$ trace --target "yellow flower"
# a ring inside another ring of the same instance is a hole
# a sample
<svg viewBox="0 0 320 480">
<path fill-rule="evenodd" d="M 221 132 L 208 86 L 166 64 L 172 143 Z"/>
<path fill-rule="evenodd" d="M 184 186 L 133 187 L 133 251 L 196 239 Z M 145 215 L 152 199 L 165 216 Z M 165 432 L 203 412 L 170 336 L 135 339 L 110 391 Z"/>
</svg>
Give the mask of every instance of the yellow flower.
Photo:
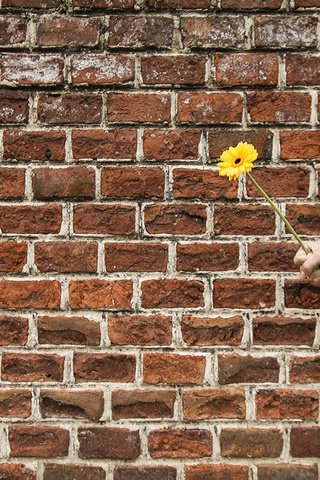
<svg viewBox="0 0 320 480">
<path fill-rule="evenodd" d="M 230 181 L 238 178 L 240 174 L 244 174 L 252 170 L 252 163 L 258 158 L 258 153 L 252 144 L 248 144 L 247 142 L 241 142 L 235 147 L 231 147 L 223 152 L 220 157 L 221 162 L 218 163 L 220 176 L 228 176 Z"/>
</svg>

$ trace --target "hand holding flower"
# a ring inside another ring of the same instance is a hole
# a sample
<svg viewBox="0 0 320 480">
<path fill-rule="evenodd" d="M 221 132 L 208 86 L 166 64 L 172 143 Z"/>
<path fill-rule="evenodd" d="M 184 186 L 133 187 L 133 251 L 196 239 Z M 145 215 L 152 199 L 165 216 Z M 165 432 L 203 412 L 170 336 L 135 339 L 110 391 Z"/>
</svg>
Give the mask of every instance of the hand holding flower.
<svg viewBox="0 0 320 480">
<path fill-rule="evenodd" d="M 300 267 L 300 277 L 303 279 L 307 278 L 316 284 L 320 284 L 320 241 L 315 242 L 308 242 L 308 247 L 310 248 L 310 252 L 307 255 L 302 248 L 299 249 L 294 258 L 294 264 Z"/>
</svg>

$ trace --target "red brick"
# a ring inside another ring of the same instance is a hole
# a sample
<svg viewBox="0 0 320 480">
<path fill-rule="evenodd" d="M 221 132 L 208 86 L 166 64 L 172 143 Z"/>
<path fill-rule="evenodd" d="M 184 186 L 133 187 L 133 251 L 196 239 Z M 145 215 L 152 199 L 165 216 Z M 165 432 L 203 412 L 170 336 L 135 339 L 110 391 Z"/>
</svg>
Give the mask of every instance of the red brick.
<svg viewBox="0 0 320 480">
<path fill-rule="evenodd" d="M 158 346 L 165 346 L 171 344 L 172 336 L 172 318 L 168 316 L 158 315 L 133 315 L 127 316 L 109 315 L 108 320 L 108 334 L 112 345 L 132 345 L 147 346 L 151 345 Z"/>
<path fill-rule="evenodd" d="M 26 344 L 28 339 L 28 319 L 23 317 L 10 316 L 6 315 L 0 315 L 0 346 L 13 346 L 17 345 L 21 346 Z"/>
<path fill-rule="evenodd" d="M 204 377 L 206 364 L 206 358 L 202 356 L 182 355 L 178 354 L 148 353 L 144 355 L 144 382 L 148 384 L 174 384 L 178 385 L 191 384 L 200 384 L 204 381 Z"/>
<path fill-rule="evenodd" d="M 38 270 L 42 272 L 80 273 L 95 273 L 97 270 L 97 260 L 98 248 L 96 243 L 92 242 L 44 242 L 35 244 L 35 264 Z"/>
<path fill-rule="evenodd" d="M 36 480 L 36 472 L 28 468 L 22 464 L 11 463 L 5 464 L 7 463 L 0 463 L 0 474 L 4 480 Z"/>
<path fill-rule="evenodd" d="M 107 115 L 110 123 L 168 123 L 170 120 L 171 98 L 169 94 L 165 93 L 130 93 L 132 94 L 116 92 L 118 93 L 108 93 L 107 110 Z"/>
<path fill-rule="evenodd" d="M 127 129 L 114 129 L 109 131 L 99 130 L 74 130 L 72 134 L 73 154 L 75 159 L 91 158 L 96 159 L 124 159 L 128 158 L 133 159 L 136 155 L 136 131 Z"/>
<path fill-rule="evenodd" d="M 291 431 L 290 441 L 291 445 L 291 455 L 294 457 L 319 457 L 320 453 L 320 427 L 304 427 L 306 428 L 293 427 Z"/>
<path fill-rule="evenodd" d="M 212 318 L 183 315 L 181 323 L 182 336 L 185 343 L 192 346 L 196 345 L 201 346 L 225 345 L 235 346 L 240 345 L 243 334 L 244 321 L 243 321 L 242 317 L 234 317 L 226 318 L 218 317 Z"/>
<path fill-rule="evenodd" d="M 43 418 L 62 418 L 85 419 L 93 421 L 98 421 L 102 416 L 104 409 L 104 404 L 103 391 L 63 390 L 42 390 L 40 396 L 40 410 Z"/>
<path fill-rule="evenodd" d="M 209 154 L 212 162 L 219 158 L 222 152 L 232 146 L 236 146 L 241 140 L 253 144 L 258 152 L 259 158 L 266 160 L 271 159 L 272 145 L 272 132 L 263 129 L 255 130 L 236 130 L 227 128 L 229 129 L 210 129 L 208 138 L 209 144 Z M 225 186 L 225 190 L 227 188 L 225 180 L 223 178 Z"/>
<path fill-rule="evenodd" d="M 239 262 L 239 247 L 237 243 L 229 244 L 196 243 L 192 244 L 177 244 L 177 262 L 176 267 L 177 271 L 193 272 L 220 271 L 234 270 L 237 269 Z"/>
<path fill-rule="evenodd" d="M 222 0 L 221 5 L 222 9 L 241 9 L 248 10 L 263 9 L 270 10 L 279 9 L 282 4 L 282 0 Z"/>
<path fill-rule="evenodd" d="M 11 123 L 24 124 L 28 122 L 29 115 L 28 94 L 20 92 L 19 93 L 15 91 L 3 90 L 0 94 L 0 124 L 9 124 Z"/>
<path fill-rule="evenodd" d="M 182 39 L 184 47 L 195 48 L 229 48 L 239 48 L 244 47 L 245 35 L 244 20 L 243 18 L 220 15 L 208 15 L 204 17 L 187 17 L 182 19 Z"/>
<path fill-rule="evenodd" d="M 183 55 L 165 56 L 142 57 L 141 63 L 142 81 L 144 84 L 151 85 L 163 84 L 182 85 L 204 85 L 205 81 L 205 72 L 206 60 L 204 57 L 192 55 Z"/>
<path fill-rule="evenodd" d="M 287 167 L 285 168 L 275 168 L 270 167 L 266 168 L 259 168 L 254 170 L 253 178 L 264 188 L 268 190 L 268 196 L 277 198 L 282 197 L 308 197 L 309 191 L 310 171 L 306 169 L 298 167 L 294 168 Z M 262 197 L 248 178 L 247 183 L 247 193 L 249 197 Z"/>
<path fill-rule="evenodd" d="M 273 465 L 258 465 L 258 480 L 283 480 L 284 478 L 287 480 L 318 480 L 318 470 L 316 465 L 299 465 L 293 464 Z"/>
<path fill-rule="evenodd" d="M 246 355 L 244 356 L 232 354 L 233 355 L 219 355 L 219 383 L 223 385 L 234 383 L 277 383 L 279 376 L 279 365 L 277 359 L 273 357 L 254 357 L 250 355 Z"/>
<path fill-rule="evenodd" d="M 249 118 L 251 122 L 285 123 L 300 122 L 310 122 L 311 112 L 311 97 L 308 93 L 292 92 L 250 92 L 247 97 Z"/>
<path fill-rule="evenodd" d="M 276 390 L 262 390 L 257 392 L 256 397 L 256 403 L 257 419 L 273 419 L 312 420 L 316 420 L 318 416 L 318 410 L 319 404 L 318 393 L 315 391 L 291 390 L 280 389 Z"/>
<path fill-rule="evenodd" d="M 19 243 L 12 241 L 5 241 L 0 243 L 0 272 L 5 273 L 22 273 L 23 269 L 27 262 L 27 252 L 28 248 L 27 243 Z"/>
<path fill-rule="evenodd" d="M 95 173 L 92 168 L 82 167 L 69 167 L 58 169 L 43 168 L 33 170 L 33 189 L 35 199 L 40 200 L 72 199 L 83 200 L 93 199 L 95 196 Z"/>
<path fill-rule="evenodd" d="M 278 58 L 276 54 L 265 54 L 239 53 L 229 54 L 218 54 L 214 56 L 214 61 L 216 72 L 216 80 L 217 84 L 225 87 L 236 86 L 275 86 L 278 82 Z"/>
<path fill-rule="evenodd" d="M 299 281 L 289 280 L 285 282 L 284 290 L 285 302 L 285 307 L 290 308 L 319 309 L 320 307 L 319 286 L 311 284 L 307 281 Z"/>
<path fill-rule="evenodd" d="M 184 92 L 178 94 L 178 107 L 177 120 L 181 123 L 196 123 L 205 124 L 240 123 L 242 116 L 242 105 L 243 101 L 241 95 L 236 93 L 194 92 Z"/>
<path fill-rule="evenodd" d="M 109 354 L 105 353 L 97 354 L 75 354 L 74 363 L 74 375 L 77 383 L 98 382 L 119 382 L 123 383 L 134 382 L 135 378 L 136 360 L 134 355 L 114 354 Z"/>
<path fill-rule="evenodd" d="M 116 467 L 114 474 L 114 480 L 176 480 L 176 469 L 173 467 L 167 467 L 163 466 L 157 467 L 142 467 L 138 466 L 136 467 Z"/>
<path fill-rule="evenodd" d="M 61 131 L 22 131 L 10 130 L 4 132 L 4 159 L 14 159 L 21 162 L 40 161 L 50 161 L 54 162 L 59 161 L 63 161 L 65 157 L 65 133 Z"/>
<path fill-rule="evenodd" d="M 0 198 L 8 200 L 15 199 L 23 199 L 25 190 L 25 170 L 18 168 L 0 168 L 0 186 L 1 184 Z"/>
<path fill-rule="evenodd" d="M 245 394 L 243 390 L 235 389 L 226 390 L 208 389 L 201 390 L 193 390 L 185 391 L 183 395 L 183 405 L 184 419 L 191 421 L 207 420 L 220 418 L 229 419 L 245 419 L 246 411 L 245 398 Z"/>
<path fill-rule="evenodd" d="M 2 380 L 12 382 L 60 382 L 63 380 L 64 358 L 58 355 L 52 354 L 30 354 L 4 353 L 2 361 Z"/>
<path fill-rule="evenodd" d="M 11 426 L 9 429 L 9 433 L 10 453 L 11 457 L 39 457 L 43 458 L 64 457 L 68 455 L 69 441 L 69 433 L 66 429 L 50 426 L 22 426 Z"/>
<path fill-rule="evenodd" d="M 228 200 L 237 198 L 237 186 L 236 182 L 230 182 L 226 183 L 225 179 L 217 175 L 217 173 L 209 169 L 203 169 L 199 170 L 186 168 L 181 168 L 173 170 L 173 184 L 172 191 L 174 198 L 182 198 L 191 199 L 196 198 L 202 200 Z"/>
<path fill-rule="evenodd" d="M 145 198 L 158 198 L 163 199 L 164 195 L 164 190 L 165 178 L 164 171 L 160 168 L 119 167 L 108 167 L 102 169 L 101 178 L 101 193 L 104 198 L 132 198 L 136 199 Z"/>
<path fill-rule="evenodd" d="M 174 411 L 174 404 L 176 396 L 175 392 L 171 390 L 156 390 L 152 391 L 138 390 L 121 390 L 112 392 L 112 417 L 114 420 L 140 418 L 152 419 L 163 418 L 172 418 Z"/>
<path fill-rule="evenodd" d="M 305 235 L 313 235 L 320 236 L 320 209 L 319 204 L 312 205 L 308 204 L 301 204 L 297 205 L 291 204 L 293 205 L 287 205 L 286 210 L 286 218 L 297 231 L 301 232 Z"/>
<path fill-rule="evenodd" d="M 302 85 L 315 86 L 320 84 L 320 75 L 319 71 L 320 65 L 320 59 L 317 55 L 308 54 L 307 56 L 299 54 L 286 54 L 286 84 L 295 86 L 296 85 Z"/>
<path fill-rule="evenodd" d="M 221 448 L 221 454 L 223 457 L 244 458 L 262 458 L 267 457 L 274 458 L 279 457 L 282 451 L 283 441 L 281 431 L 273 429 L 246 428 L 248 429 L 222 429 L 220 440 Z"/>
<path fill-rule="evenodd" d="M 100 345 L 100 327 L 98 322 L 92 321 L 84 317 L 61 316 L 53 317 L 42 316 L 38 318 L 37 328 L 38 326 L 38 340 L 39 344 L 64 345 L 85 345 L 96 346 Z"/>
<path fill-rule="evenodd" d="M 210 0 L 147 0 L 147 4 L 149 8 L 158 9 L 156 10 L 167 9 L 175 9 L 179 10 L 180 9 L 206 9 L 210 7 Z"/>
<path fill-rule="evenodd" d="M 255 242 L 248 245 L 248 266 L 250 271 L 261 271 L 266 272 L 270 271 L 277 272 L 288 272 L 297 271 L 293 261 L 294 256 L 297 250 L 296 244 L 285 242 L 269 243 L 259 242 Z"/>
<path fill-rule="evenodd" d="M 153 431 L 149 434 L 148 443 L 148 448 L 152 458 L 178 458 L 182 459 L 201 458 L 212 456 L 212 435 L 209 430 L 199 429 L 162 429 Z"/>
<path fill-rule="evenodd" d="M 19 309 L 37 308 L 42 309 L 58 309 L 60 306 L 60 282 L 48 280 L 40 280 L 36 281 L 30 280 L 23 281 L 7 280 L 0 280 L 0 308 Z"/>
<path fill-rule="evenodd" d="M 71 73 L 72 83 L 76 85 L 97 85 L 120 84 L 134 81 L 135 76 L 135 62 L 133 56 L 120 54 L 119 55 L 99 54 L 78 54 L 71 57 Z"/>
<path fill-rule="evenodd" d="M 3 390 L 0 390 L 0 417 L 25 419 L 30 417 L 32 410 L 32 406 L 31 402 L 32 396 L 32 392 L 29 390 L 18 390 L 7 389 Z M 0 479 L 1 477 L 1 469 L 0 471 Z"/>
<path fill-rule="evenodd" d="M 9 205 L 4 206 L 0 206 L 0 227 L 3 233 L 30 234 L 40 234 L 59 233 L 61 226 L 62 217 L 61 214 L 61 207 L 57 205 L 44 205 L 38 206 L 21 205 L 17 206 Z"/>
<path fill-rule="evenodd" d="M 79 205 L 74 207 L 74 232 L 77 233 L 105 235 L 134 235 L 136 229 L 135 225 L 136 221 L 136 210 L 134 206 L 119 205 L 113 204 L 111 205 L 95 204 L 89 205 Z"/>
<path fill-rule="evenodd" d="M 287 15 L 282 13 L 281 15 L 266 16 L 257 16 L 254 20 L 254 30 L 255 46 L 265 48 L 277 48 L 281 49 L 286 48 L 312 48 L 316 47 L 317 41 L 317 23 L 316 18 L 309 16 L 305 16 Z"/>
<path fill-rule="evenodd" d="M 102 96 L 94 94 L 93 95 L 81 94 L 67 94 L 69 93 L 60 95 L 48 94 L 39 96 L 38 109 L 40 122 L 45 124 L 54 125 L 83 124 L 99 124 L 102 119 Z"/>
<path fill-rule="evenodd" d="M 105 261 L 107 272 L 164 272 L 167 270 L 168 256 L 168 246 L 161 243 L 152 243 L 148 242 L 142 243 L 105 243 Z"/>
<path fill-rule="evenodd" d="M 146 160 L 169 161 L 188 160 L 190 161 L 198 159 L 199 153 L 198 153 L 201 134 L 199 130 L 177 128 L 174 130 L 160 130 L 154 129 L 150 130 L 146 129 L 144 133 L 144 155 Z"/>
<path fill-rule="evenodd" d="M 86 46 L 88 47 L 92 47 L 97 45 L 99 41 L 100 29 L 100 25 L 97 19 L 93 19 L 82 17 L 77 17 L 57 16 L 53 17 L 49 16 L 43 16 L 39 18 L 36 27 L 36 43 L 41 47 L 58 47 L 77 48 Z"/>
<path fill-rule="evenodd" d="M 70 297 L 70 309 L 130 309 L 131 307 L 132 289 L 133 291 L 132 281 L 128 280 L 120 280 L 110 281 L 102 279 L 90 279 L 86 280 L 72 280 L 69 287 Z"/>
<path fill-rule="evenodd" d="M 173 40 L 173 19 L 171 18 L 151 15 L 149 16 L 111 16 L 109 27 L 109 46 L 112 47 L 138 48 L 142 48 L 146 47 L 151 48 L 170 48 Z"/>
<path fill-rule="evenodd" d="M 214 227 L 216 235 L 243 235 L 247 236 L 258 235 L 273 235 L 275 231 L 275 214 L 271 207 L 259 205 L 216 205 L 214 209 Z"/>
<path fill-rule="evenodd" d="M 248 476 L 249 472 L 247 466 L 223 465 L 216 465 L 206 464 L 204 465 L 194 465 L 185 467 L 185 479 L 188 480 L 248 480 Z"/>
<path fill-rule="evenodd" d="M 320 356 L 315 356 L 313 357 L 293 357 L 290 364 L 290 382 L 295 383 L 305 384 L 312 383 L 318 383 L 320 380 Z"/>
<path fill-rule="evenodd" d="M 311 318 L 306 318 L 274 317 L 265 316 L 263 317 L 257 317 L 253 319 L 253 338 L 254 344 L 259 345 L 303 345 L 312 346 L 315 335 L 316 321 L 315 317 Z"/>
<path fill-rule="evenodd" d="M 164 280 L 146 280 L 141 283 L 142 297 L 142 308 L 185 308 L 204 307 L 204 286 L 202 282 L 198 280 L 162 279 Z"/>
<path fill-rule="evenodd" d="M 311 160 L 320 158 L 320 131 L 294 130 L 289 131 L 284 131 L 280 132 L 280 157 L 285 160 L 290 159 L 309 159 Z"/>
<path fill-rule="evenodd" d="M 145 206 L 144 217 L 146 229 L 149 234 L 189 235 L 203 234 L 206 230 L 206 208 L 204 205 L 196 204 L 154 204 Z"/>
<path fill-rule="evenodd" d="M 100 459 L 133 460 L 139 457 L 140 453 L 140 444 L 139 431 L 134 431 L 123 428 L 115 428 L 102 427 L 98 428 L 79 428 L 78 439 L 80 444 L 79 451 L 79 458 L 89 459 L 93 458 Z"/>
<path fill-rule="evenodd" d="M 105 480 L 105 470 L 101 467 L 96 467 L 81 465 L 52 464 L 45 464 L 44 469 L 43 480 L 72 480 L 76 478 L 78 480 Z"/>
<path fill-rule="evenodd" d="M 267 279 L 239 278 L 233 279 L 217 279 L 214 284 L 214 292 L 213 299 L 215 308 L 232 308 L 253 309 L 257 309 L 274 307 L 275 301 L 275 281 Z"/>
<path fill-rule="evenodd" d="M 319 8 L 319 0 L 295 0 L 295 5 L 296 9 L 298 7 L 310 8 L 317 7 Z"/>
<path fill-rule="evenodd" d="M 1 81 L 9 82 L 14 85 L 25 86 L 39 86 L 62 85 L 64 81 L 64 61 L 63 57 L 47 54 L 39 54 L 10 53 L 1 55 L 2 71 L 0 77 Z"/>
<path fill-rule="evenodd" d="M 0 15 L 0 45 L 10 45 L 10 46 L 23 44 L 26 40 L 27 28 L 27 19 L 19 16 L 7 15 Z"/>
<path fill-rule="evenodd" d="M 86 10 L 89 9 L 105 9 L 103 8 L 112 9 L 121 9 L 125 10 L 133 8 L 135 4 L 135 0 L 91 0 L 88 5 L 88 0 L 72 0 L 73 7 L 80 9 L 81 8 Z"/>
<path fill-rule="evenodd" d="M 46 9 L 59 7 L 61 4 L 61 0 L 3 0 L 2 3 L 2 7 L 25 8 Z"/>
</svg>

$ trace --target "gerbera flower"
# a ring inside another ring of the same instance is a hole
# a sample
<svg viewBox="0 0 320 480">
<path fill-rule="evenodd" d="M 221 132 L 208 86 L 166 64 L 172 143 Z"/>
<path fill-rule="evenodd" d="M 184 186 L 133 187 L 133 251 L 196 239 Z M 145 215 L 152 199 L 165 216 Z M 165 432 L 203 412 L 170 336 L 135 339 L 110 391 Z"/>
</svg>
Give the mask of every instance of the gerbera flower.
<svg viewBox="0 0 320 480">
<path fill-rule="evenodd" d="M 220 157 L 221 162 L 218 163 L 220 176 L 229 176 L 229 181 L 238 179 L 240 174 L 245 174 L 252 170 L 252 163 L 257 159 L 258 155 L 257 151 L 252 144 L 248 144 L 247 142 L 239 142 L 236 147 L 231 147 L 223 152 Z"/>
</svg>

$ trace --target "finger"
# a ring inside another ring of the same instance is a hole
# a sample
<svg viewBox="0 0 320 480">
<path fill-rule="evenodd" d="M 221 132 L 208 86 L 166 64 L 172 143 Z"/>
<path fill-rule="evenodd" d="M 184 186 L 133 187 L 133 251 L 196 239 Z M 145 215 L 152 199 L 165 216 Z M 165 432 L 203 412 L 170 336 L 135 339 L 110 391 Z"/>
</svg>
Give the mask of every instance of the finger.
<svg viewBox="0 0 320 480">
<path fill-rule="evenodd" d="M 320 284 L 320 269 L 318 269 L 314 271 L 310 277 L 310 279 L 313 283 L 318 284 Z"/>
<path fill-rule="evenodd" d="M 303 249 L 301 248 L 300 248 L 295 255 L 294 260 L 294 264 L 298 266 L 300 266 L 307 260 L 307 256 Z"/>
<path fill-rule="evenodd" d="M 320 264 L 320 252 L 315 252 L 313 253 L 308 255 L 306 260 L 301 267 L 302 270 L 310 277 L 313 273 L 313 272 L 319 268 Z"/>
</svg>

